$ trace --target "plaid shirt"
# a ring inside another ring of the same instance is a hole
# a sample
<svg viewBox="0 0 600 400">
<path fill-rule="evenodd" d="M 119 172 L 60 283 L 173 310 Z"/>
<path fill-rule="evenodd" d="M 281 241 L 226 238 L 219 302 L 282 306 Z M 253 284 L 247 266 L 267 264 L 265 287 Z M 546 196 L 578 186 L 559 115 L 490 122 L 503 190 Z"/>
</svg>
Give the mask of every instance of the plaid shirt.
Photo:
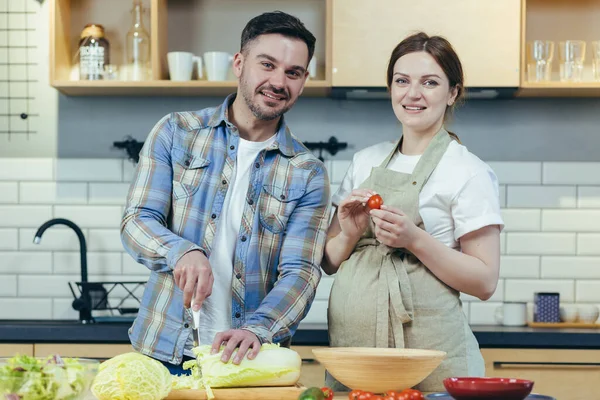
<svg viewBox="0 0 600 400">
<path fill-rule="evenodd" d="M 192 325 L 191 313 L 183 307 L 183 292 L 175 285 L 172 272 L 179 259 L 190 250 L 202 250 L 208 258 L 223 208 L 224 199 L 233 175 L 239 136 L 237 128 L 228 121 L 227 112 L 233 94 L 221 106 L 194 112 L 172 113 L 162 118 L 152 130 L 140 153 L 140 158 L 130 190 L 121 228 L 122 243 L 130 255 L 151 270 L 137 317 L 129 331 L 130 340 L 137 351 L 164 361 L 180 363 Z M 306 315 L 312 303 L 321 275 L 320 266 L 329 218 L 329 181 L 324 165 L 292 135 L 282 118 L 275 142 L 259 154 L 252 170 L 234 257 L 232 289 L 232 328 L 251 330 L 263 342 L 289 343 L 299 323 Z"/>
</svg>

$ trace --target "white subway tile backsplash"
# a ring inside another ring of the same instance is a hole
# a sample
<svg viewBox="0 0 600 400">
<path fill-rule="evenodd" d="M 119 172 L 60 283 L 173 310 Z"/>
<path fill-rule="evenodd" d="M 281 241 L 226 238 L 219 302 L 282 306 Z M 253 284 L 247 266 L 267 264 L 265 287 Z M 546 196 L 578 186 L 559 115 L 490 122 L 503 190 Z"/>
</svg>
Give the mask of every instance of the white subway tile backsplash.
<svg viewBox="0 0 600 400">
<path fill-rule="evenodd" d="M 80 246 L 78 238 L 74 231 L 65 227 L 56 225 L 51 227 L 43 233 L 39 244 L 34 244 L 33 239 L 38 229 L 19 229 L 19 246 L 20 250 L 31 251 L 39 251 L 66 250 L 79 251 Z M 85 237 L 87 232 L 83 231 Z M 88 241 L 86 236 L 86 242 Z"/>
<path fill-rule="evenodd" d="M 79 311 L 74 310 L 72 306 L 73 298 L 53 298 L 52 301 L 52 319 L 59 320 L 79 320 Z"/>
<path fill-rule="evenodd" d="M 328 300 L 315 300 L 312 305 L 311 308 L 302 323 L 305 324 L 317 323 L 318 324 L 327 322 L 327 316 Z"/>
<path fill-rule="evenodd" d="M 533 301 L 535 292 L 559 292 L 561 301 L 568 302 L 572 302 L 575 298 L 574 287 L 575 287 L 573 279 L 557 280 L 559 279 L 551 280 L 515 279 L 507 279 L 505 283 L 505 297 L 504 301 L 512 301 L 529 302 Z"/>
<path fill-rule="evenodd" d="M 41 298 L 62 297 L 67 298 L 72 296 L 68 283 L 71 282 L 77 282 L 81 281 L 80 275 L 22 275 L 18 277 L 18 295 L 21 297 L 34 297 Z"/>
<path fill-rule="evenodd" d="M 506 253 L 512 255 L 570 255 L 576 253 L 576 235 L 573 233 L 519 233 L 507 233 L 507 238 Z"/>
<path fill-rule="evenodd" d="M 138 263 L 127 253 L 121 253 L 122 265 L 122 273 L 125 275 L 136 275 L 142 274 L 149 270 L 145 265 Z"/>
<path fill-rule="evenodd" d="M 529 186 L 509 185 L 507 192 L 507 207 L 524 208 L 575 208 L 577 201 L 576 186 Z"/>
<path fill-rule="evenodd" d="M 479 303 L 472 303 L 470 306 L 470 317 L 469 322 L 473 325 L 496 325 L 498 324 L 495 318 L 496 309 L 501 306 L 502 303 L 498 302 L 481 302 Z"/>
<path fill-rule="evenodd" d="M 537 162 L 488 162 L 487 164 L 493 169 L 498 178 L 500 184 L 540 184 L 542 179 L 541 168 L 541 163 Z"/>
<path fill-rule="evenodd" d="M 121 265 L 121 254 L 105 252 L 99 253 L 87 252 L 87 266 L 88 274 L 103 275 L 120 274 L 122 270 Z M 53 272 L 56 274 L 80 274 L 81 268 L 80 253 L 76 252 L 54 252 L 53 257 Z"/>
<path fill-rule="evenodd" d="M 502 302 L 504 298 L 504 279 L 499 279 L 496 290 L 490 299 L 485 301 L 492 302 Z M 481 302 L 481 300 L 474 296 L 466 294 L 461 292 L 460 295 L 461 300 L 465 302 Z"/>
<path fill-rule="evenodd" d="M 333 161 L 330 172 L 330 177 L 331 183 L 337 184 L 341 183 L 346 174 L 347 171 L 350 166 L 351 161 L 341 160 Z"/>
<path fill-rule="evenodd" d="M 600 257 L 585 257 L 579 256 L 575 257 L 553 256 L 542 256 L 541 261 L 541 278 L 549 278 L 580 279 L 591 278 L 600 279 Z"/>
<path fill-rule="evenodd" d="M 17 274 L 21 275 L 28 274 L 52 274 L 52 253 L 48 252 L 0 252 L 0 274 Z"/>
<path fill-rule="evenodd" d="M 0 275 L 0 297 L 15 297 L 17 294 L 17 279 L 16 275 Z"/>
<path fill-rule="evenodd" d="M 50 158 L 0 158 L 0 181 L 48 181 L 53 179 L 53 170 L 54 160 Z"/>
<path fill-rule="evenodd" d="M 18 186 L 17 182 L 0 182 L 0 204 L 9 204 L 18 202 Z"/>
<path fill-rule="evenodd" d="M 50 204 L 85 204 L 87 201 L 87 183 L 57 182 L 22 182 L 20 185 L 20 203 Z"/>
<path fill-rule="evenodd" d="M 118 159 L 56 159 L 56 181 L 75 181 L 79 182 L 83 181 L 92 182 L 104 181 L 109 182 L 121 182 L 123 173 L 122 169 L 123 165 L 122 160 Z"/>
<path fill-rule="evenodd" d="M 577 208 L 600 208 L 600 187 L 594 186 L 578 186 L 577 203 Z"/>
<path fill-rule="evenodd" d="M 82 228 L 119 228 L 121 217 L 121 209 L 116 206 L 55 206 L 54 213 L 56 217 L 69 219 Z"/>
<path fill-rule="evenodd" d="M 52 210 L 51 206 L 39 206 L 17 205 L 0 205 L 0 227 L 13 227 L 17 228 L 24 227 L 38 227 L 48 220 L 52 218 Z"/>
<path fill-rule="evenodd" d="M 17 229 L 0 229 L 0 250 L 18 250 L 19 237 Z"/>
<path fill-rule="evenodd" d="M 546 184 L 596 185 L 600 184 L 600 163 L 594 162 L 545 162 L 543 165 L 543 183 Z"/>
<path fill-rule="evenodd" d="M 119 229 L 90 229 L 89 239 L 89 245 L 88 249 L 92 251 L 123 251 L 123 246 L 121 242 Z"/>
<path fill-rule="evenodd" d="M 578 302 L 589 302 L 600 303 L 600 280 L 581 280 L 576 282 L 576 291 L 577 295 L 576 300 Z"/>
<path fill-rule="evenodd" d="M 123 164 L 123 182 L 130 184 L 132 182 L 135 172 L 136 168 L 136 164 L 135 164 L 129 160 L 122 160 Z"/>
<path fill-rule="evenodd" d="M 546 209 L 542 211 L 542 230 L 546 231 L 563 232 L 592 232 L 597 231 L 600 226 L 600 210 L 558 210 Z"/>
<path fill-rule="evenodd" d="M 321 280 L 317 288 L 315 299 L 324 300 L 328 300 L 334 280 L 334 277 L 330 276 L 326 276 L 324 275 Z"/>
<path fill-rule="evenodd" d="M 539 231 L 541 224 L 541 210 L 513 209 L 502 209 L 501 211 L 503 220 L 505 224 L 504 231 L 508 232 L 515 231 Z"/>
<path fill-rule="evenodd" d="M 89 183 L 89 197 L 90 195 L 89 204 L 108 204 L 121 205 L 125 204 L 130 185 L 127 183 Z"/>
<path fill-rule="evenodd" d="M 501 256 L 500 273 L 500 277 L 505 278 L 540 278 L 540 256 L 513 256 L 505 255 Z"/>
<path fill-rule="evenodd" d="M 577 235 L 577 254 L 584 255 L 600 255 L 600 234 L 596 233 L 581 233 Z"/>
<path fill-rule="evenodd" d="M 15 297 L 16 298 L 0 298 L 0 319 L 24 319 L 47 320 L 52 319 L 52 299 L 47 299 Z"/>
</svg>

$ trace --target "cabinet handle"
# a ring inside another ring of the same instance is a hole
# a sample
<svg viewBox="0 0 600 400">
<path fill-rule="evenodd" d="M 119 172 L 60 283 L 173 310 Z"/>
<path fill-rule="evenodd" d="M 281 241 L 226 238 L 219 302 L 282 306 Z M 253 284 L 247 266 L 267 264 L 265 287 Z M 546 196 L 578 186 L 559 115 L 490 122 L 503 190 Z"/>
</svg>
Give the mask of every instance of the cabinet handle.
<svg viewBox="0 0 600 400">
<path fill-rule="evenodd" d="M 512 367 L 527 366 L 540 366 L 559 367 L 563 366 L 570 367 L 600 367 L 600 363 L 590 362 L 508 362 L 496 361 L 492 363 L 494 368 Z"/>
</svg>

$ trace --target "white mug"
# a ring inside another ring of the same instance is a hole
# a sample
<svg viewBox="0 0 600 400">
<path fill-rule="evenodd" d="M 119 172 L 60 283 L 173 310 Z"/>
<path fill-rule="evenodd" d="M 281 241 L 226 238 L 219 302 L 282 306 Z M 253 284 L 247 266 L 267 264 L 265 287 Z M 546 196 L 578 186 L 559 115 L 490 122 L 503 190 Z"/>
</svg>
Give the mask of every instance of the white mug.
<svg viewBox="0 0 600 400">
<path fill-rule="evenodd" d="M 207 80 L 210 81 L 227 81 L 231 63 L 233 60 L 233 56 L 226 52 L 207 52 L 203 54 L 204 58 Z"/>
<path fill-rule="evenodd" d="M 527 325 L 527 304 L 524 302 L 506 302 L 497 308 L 495 312 L 495 318 L 498 323 L 505 326 L 523 326 Z"/>
<path fill-rule="evenodd" d="M 193 67 L 195 61 L 200 66 L 197 72 L 202 73 L 202 62 L 201 58 L 196 56 L 192 53 L 188 52 L 169 52 L 167 55 L 169 70 L 170 80 L 175 81 L 188 81 L 192 79 Z"/>
</svg>

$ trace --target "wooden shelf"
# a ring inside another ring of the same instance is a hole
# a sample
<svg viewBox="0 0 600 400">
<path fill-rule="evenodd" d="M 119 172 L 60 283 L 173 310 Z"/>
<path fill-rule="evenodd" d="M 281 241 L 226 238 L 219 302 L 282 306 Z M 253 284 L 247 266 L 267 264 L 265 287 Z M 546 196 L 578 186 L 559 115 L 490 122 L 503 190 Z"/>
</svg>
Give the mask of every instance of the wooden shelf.
<svg viewBox="0 0 600 400">
<path fill-rule="evenodd" d="M 583 82 L 579 83 L 563 82 L 553 82 L 533 83 L 535 82 L 524 82 L 517 92 L 517 97 L 600 97 L 600 82 Z"/>
<path fill-rule="evenodd" d="M 52 81 L 52 86 L 58 89 L 61 93 L 71 96 L 119 96 L 123 95 L 138 96 L 224 96 L 236 91 L 237 85 L 236 81 L 219 82 L 199 81 L 177 82 L 166 80 L 158 80 L 154 81 L 135 82 L 115 81 Z M 306 85 L 302 96 L 315 97 L 328 95 L 331 85 L 326 81 L 315 81 L 309 80 Z"/>
</svg>

